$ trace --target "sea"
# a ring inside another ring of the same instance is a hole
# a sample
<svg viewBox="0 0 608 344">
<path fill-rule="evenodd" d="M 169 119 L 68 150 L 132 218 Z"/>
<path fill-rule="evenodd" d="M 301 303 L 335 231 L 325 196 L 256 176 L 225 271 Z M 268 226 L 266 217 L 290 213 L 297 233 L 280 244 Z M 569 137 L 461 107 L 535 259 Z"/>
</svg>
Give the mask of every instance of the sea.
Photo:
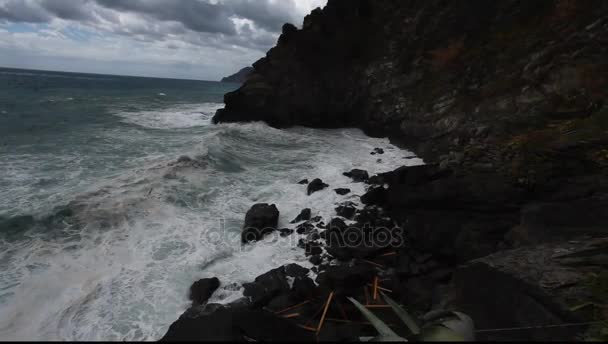
<svg viewBox="0 0 608 344">
<path fill-rule="evenodd" d="M 351 201 L 360 206 L 359 198 L 365 191 L 364 184 L 354 183 L 342 173 L 358 167 L 373 173 L 387 172 L 401 166 L 423 164 L 412 153 L 393 146 L 387 139 L 371 138 L 358 129 L 314 129 L 299 127 L 279 131 L 262 123 L 212 125 L 211 118 L 223 105 L 223 95 L 238 88 L 238 84 L 212 82 L 9 69 L 0 68 L 0 340 L 70 340 L 93 341 L 158 340 L 190 305 L 188 294 L 191 284 L 201 278 L 218 277 L 222 285 L 209 302 L 226 304 L 243 297 L 242 284 L 269 270 L 294 262 L 310 268 L 303 250 L 297 247 L 298 234 L 285 238 L 273 235 L 255 244 L 242 246 L 239 238 L 247 210 L 255 203 L 276 204 L 281 213 L 279 227 L 294 228 L 290 222 L 305 208 L 311 208 L 314 216 L 333 217 L 337 203 Z M 320 178 L 331 187 L 309 196 L 299 180 Z M 336 188 L 350 188 L 352 193 L 342 197 L 332 191 Z M 384 155 L 371 155 L 375 147 L 384 149 Z"/>
</svg>

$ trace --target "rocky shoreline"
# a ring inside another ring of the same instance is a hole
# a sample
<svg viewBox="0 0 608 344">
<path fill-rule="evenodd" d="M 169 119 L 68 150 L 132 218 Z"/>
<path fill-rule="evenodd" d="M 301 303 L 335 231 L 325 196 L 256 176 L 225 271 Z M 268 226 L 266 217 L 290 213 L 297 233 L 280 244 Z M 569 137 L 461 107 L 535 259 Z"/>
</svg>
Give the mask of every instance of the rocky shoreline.
<svg viewBox="0 0 608 344">
<path fill-rule="evenodd" d="M 245 286 L 245 300 L 229 306 L 195 305 L 173 325 L 163 340 L 352 340 L 375 333 L 345 297 L 349 295 L 377 311 L 388 322 L 396 320 L 377 295 L 382 290 L 418 316 L 436 308 L 466 312 L 475 322 L 478 340 L 577 340 L 605 335 L 606 327 L 596 323 L 608 320 L 608 129 L 608 64 L 608 1 L 464 1 L 330 0 L 327 6 L 308 15 L 301 30 L 287 23 L 276 47 L 254 65 L 254 71 L 240 89 L 225 96 L 226 108 L 217 112 L 213 122 L 264 121 L 272 126 L 359 127 L 370 135 L 388 137 L 422 157 L 428 165 L 402 168 L 372 177 L 360 170 L 343 171 L 355 181 L 369 184 L 360 209 L 350 204 L 337 204 L 334 219 L 309 219 L 310 212 L 302 211 L 296 232 L 309 238 L 300 242 L 315 266 L 311 272 L 296 266 L 278 267 Z M 296 235 L 275 228 L 281 205 L 259 205 L 246 217 L 255 229 L 252 241 L 277 230 L 284 235 Z M 321 180 L 304 181 L 308 194 L 322 190 L 348 195 L 348 190 L 333 190 Z M 321 314 L 331 298 L 324 323 Z"/>
</svg>

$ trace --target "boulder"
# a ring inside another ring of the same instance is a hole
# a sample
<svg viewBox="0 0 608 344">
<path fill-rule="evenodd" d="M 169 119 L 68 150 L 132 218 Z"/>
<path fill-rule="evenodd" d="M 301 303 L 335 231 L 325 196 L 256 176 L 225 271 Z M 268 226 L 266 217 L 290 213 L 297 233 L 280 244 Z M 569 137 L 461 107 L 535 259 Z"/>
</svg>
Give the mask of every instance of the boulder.
<svg viewBox="0 0 608 344">
<path fill-rule="evenodd" d="M 220 287 L 220 282 L 218 278 L 210 278 L 206 279 L 202 279 L 196 282 L 191 286 L 190 291 L 190 300 L 193 301 L 193 305 L 201 305 L 208 301 L 212 294 Z"/>
<path fill-rule="evenodd" d="M 242 234 L 242 242 L 247 243 L 253 241 L 257 241 L 261 239 L 266 235 L 276 230 L 279 217 L 279 211 L 275 205 L 263 204 L 256 204 L 250 209 L 246 215 L 244 227 Z"/>
<path fill-rule="evenodd" d="M 352 171 L 343 173 L 343 175 L 350 178 L 355 182 L 366 182 L 369 180 L 369 176 L 368 172 L 363 170 L 357 169 L 353 169 Z"/>
<path fill-rule="evenodd" d="M 303 185 L 307 185 L 309 184 L 309 180 L 308 179 L 304 179 L 299 182 L 298 183 L 298 184 Z"/>
<path fill-rule="evenodd" d="M 350 202 L 346 202 L 337 207 L 336 210 L 337 215 L 345 218 L 349 220 L 351 220 L 354 218 L 357 211 L 357 208 L 356 208 L 354 203 Z"/>
<path fill-rule="evenodd" d="M 254 282 L 244 284 L 244 296 L 249 297 L 253 305 L 259 307 L 263 307 L 275 297 L 284 292 L 288 292 L 290 289 L 289 283 L 287 281 L 287 276 L 284 267 L 280 267 L 257 277 Z"/>
<path fill-rule="evenodd" d="M 332 291 L 342 295 L 352 295 L 357 292 L 367 284 L 372 282 L 375 272 L 373 268 L 368 265 L 354 265 L 344 264 L 342 265 L 330 266 L 317 277 L 316 281 L 320 288 L 327 292 Z"/>
<path fill-rule="evenodd" d="M 307 208 L 307 209 L 302 210 L 300 214 L 292 221 L 291 220 L 291 224 L 293 224 L 304 221 L 307 221 L 311 219 L 312 215 L 311 209 Z"/>
<path fill-rule="evenodd" d="M 290 264 L 285 266 L 285 272 L 287 276 L 295 278 L 298 277 L 303 277 L 307 276 L 310 271 L 310 270 L 303 267 L 297 264 Z"/>
<path fill-rule="evenodd" d="M 343 196 L 348 194 L 352 191 L 350 189 L 344 188 L 340 188 L 333 190 L 337 193 L 336 194 Z"/>
<path fill-rule="evenodd" d="M 314 193 L 318 191 L 320 191 L 328 187 L 329 187 L 329 185 L 324 183 L 323 182 L 322 180 L 317 178 L 318 179 L 313 180 L 308 186 L 307 191 L 308 195 L 312 195 Z"/>
</svg>

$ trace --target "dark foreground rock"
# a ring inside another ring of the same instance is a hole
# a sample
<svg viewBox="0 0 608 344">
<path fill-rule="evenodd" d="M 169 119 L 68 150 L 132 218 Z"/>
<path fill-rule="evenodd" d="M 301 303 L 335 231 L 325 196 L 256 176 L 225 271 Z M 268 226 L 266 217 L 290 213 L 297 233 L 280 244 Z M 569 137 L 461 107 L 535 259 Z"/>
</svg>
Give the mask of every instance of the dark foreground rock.
<svg viewBox="0 0 608 344">
<path fill-rule="evenodd" d="M 315 339 L 312 333 L 301 328 L 287 319 L 278 316 L 270 312 L 261 310 L 233 309 L 221 307 L 207 314 L 190 317 L 184 315 L 172 325 L 167 333 L 161 340 L 166 342 L 185 341 L 247 341 L 251 340 L 260 341 L 299 341 L 311 341 Z"/>
<path fill-rule="evenodd" d="M 310 220 L 312 216 L 312 213 L 311 209 L 307 208 L 307 209 L 302 210 L 300 214 L 292 221 L 291 220 L 291 224 L 294 224 L 299 222 L 306 221 Z"/>
<path fill-rule="evenodd" d="M 581 238 L 582 240 L 564 242 L 502 252 L 471 262 L 455 271 L 451 289 L 452 295 L 451 306 L 464 312 L 474 318 L 479 329 L 526 327 L 581 323 L 599 320 L 596 315 L 601 312 L 603 299 L 608 295 L 607 290 L 590 286 L 605 284 L 605 275 L 608 264 L 608 239 L 592 240 Z M 590 326 L 566 326 L 559 327 L 502 332 L 489 332 L 482 334 L 480 339 L 491 340 L 518 340 L 559 341 L 576 339 Z"/>
<path fill-rule="evenodd" d="M 276 230 L 279 216 L 279 211 L 275 205 L 263 204 L 256 204 L 250 209 L 246 215 L 244 227 L 242 234 L 242 243 L 248 243 L 252 241 L 257 241 L 261 239 L 266 235 Z"/>
<path fill-rule="evenodd" d="M 366 182 L 369 180 L 369 176 L 368 172 L 363 170 L 357 169 L 353 169 L 352 171 L 344 173 L 343 175 L 352 179 L 356 182 Z"/>
<path fill-rule="evenodd" d="M 209 300 L 213 294 L 220 286 L 220 282 L 218 278 L 210 278 L 208 279 L 202 279 L 196 282 L 191 286 L 190 291 L 190 298 L 195 306 L 203 304 Z"/>
</svg>

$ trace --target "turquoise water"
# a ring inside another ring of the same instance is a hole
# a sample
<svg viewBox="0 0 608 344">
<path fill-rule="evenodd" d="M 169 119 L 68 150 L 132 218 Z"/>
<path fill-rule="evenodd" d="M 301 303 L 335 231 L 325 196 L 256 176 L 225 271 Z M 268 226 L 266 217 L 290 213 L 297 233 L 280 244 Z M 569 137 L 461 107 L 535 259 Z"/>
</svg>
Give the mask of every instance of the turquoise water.
<svg viewBox="0 0 608 344">
<path fill-rule="evenodd" d="M 395 148 L 384 139 L 367 138 L 360 130 L 273 129 L 261 123 L 210 125 L 211 116 L 222 106 L 223 95 L 239 85 L 209 82 L 108 76 L 0 69 L 0 339 L 7 340 L 157 340 L 188 306 L 187 292 L 192 283 L 201 278 L 218 276 L 223 284 L 211 302 L 226 303 L 243 296 L 240 285 L 271 269 L 292 261 L 307 266 L 303 251 L 297 248 L 297 237 L 265 241 L 243 248 L 238 237 L 245 212 L 255 203 L 276 203 L 281 212 L 280 226 L 285 227 L 304 208 L 313 208 L 313 215 L 334 216 L 335 203 L 348 200 L 358 202 L 365 186 L 351 183 L 341 172 L 360 167 L 373 173 L 388 171 L 406 164 L 423 163 L 417 159 L 404 159 L 412 154 Z M 320 177 L 333 187 L 308 197 L 298 180 Z M 347 197 L 338 196 L 330 189 L 348 186 L 354 192 Z M 386 149 L 381 161 L 369 154 L 376 146 Z"/>
</svg>

